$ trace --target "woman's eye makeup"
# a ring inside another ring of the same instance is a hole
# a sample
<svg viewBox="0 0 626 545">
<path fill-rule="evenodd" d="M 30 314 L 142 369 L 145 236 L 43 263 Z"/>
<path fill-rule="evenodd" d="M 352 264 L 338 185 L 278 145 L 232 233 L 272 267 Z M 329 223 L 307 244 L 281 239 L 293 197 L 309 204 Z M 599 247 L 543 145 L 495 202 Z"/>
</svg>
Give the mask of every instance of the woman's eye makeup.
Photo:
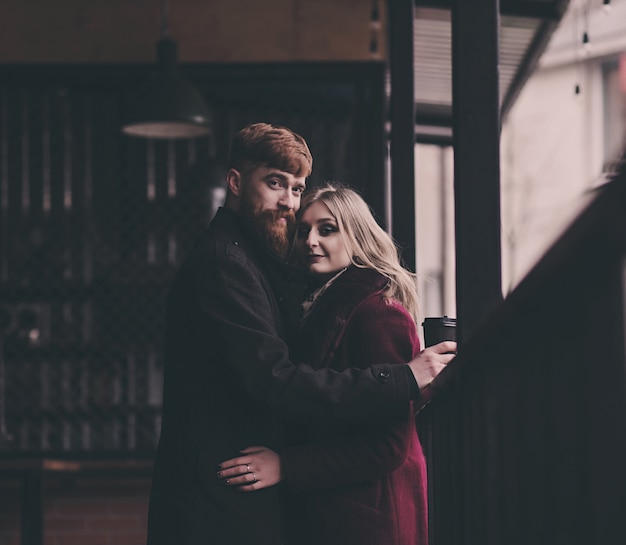
<svg viewBox="0 0 626 545">
<path fill-rule="evenodd" d="M 331 235 L 337 233 L 339 230 L 338 226 L 333 224 L 323 224 L 317 228 L 318 235 L 322 237 L 326 237 Z M 306 239 L 311 231 L 311 228 L 307 226 L 303 226 L 298 228 L 296 232 L 298 239 Z"/>
<path fill-rule="evenodd" d="M 330 224 L 323 224 L 319 229 L 320 235 L 324 236 L 328 236 L 337 232 L 338 232 L 338 228 L 336 225 Z"/>
</svg>

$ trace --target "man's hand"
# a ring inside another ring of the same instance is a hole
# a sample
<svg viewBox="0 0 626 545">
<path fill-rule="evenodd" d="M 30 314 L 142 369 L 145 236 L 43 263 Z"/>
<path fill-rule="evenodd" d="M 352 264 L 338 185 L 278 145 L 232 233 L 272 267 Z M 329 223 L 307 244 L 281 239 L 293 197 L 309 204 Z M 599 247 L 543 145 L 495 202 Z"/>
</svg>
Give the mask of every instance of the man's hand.
<svg viewBox="0 0 626 545">
<path fill-rule="evenodd" d="M 427 390 L 433 380 L 456 355 L 457 343 L 453 341 L 445 341 L 427 348 L 422 351 L 413 359 L 408 364 L 415 378 L 421 394 Z"/>
<path fill-rule="evenodd" d="M 248 492 L 261 489 L 275 485 L 282 481 L 282 475 L 279 455 L 271 449 L 261 446 L 252 446 L 241 450 L 242 456 L 222 462 L 218 467 L 217 476 L 224 485 L 235 487 L 240 491 Z"/>
</svg>

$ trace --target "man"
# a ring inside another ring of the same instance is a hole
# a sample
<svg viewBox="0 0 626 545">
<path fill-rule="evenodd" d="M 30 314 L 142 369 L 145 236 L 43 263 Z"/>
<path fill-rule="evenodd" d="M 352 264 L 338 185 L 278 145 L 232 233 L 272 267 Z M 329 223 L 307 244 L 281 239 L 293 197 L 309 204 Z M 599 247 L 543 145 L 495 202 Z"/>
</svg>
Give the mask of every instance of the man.
<svg viewBox="0 0 626 545">
<path fill-rule="evenodd" d="M 148 545 L 280 545 L 286 543 L 281 517 L 286 504 L 281 487 L 271 487 L 252 494 L 243 494 L 221 485 L 216 475 L 217 463 L 235 456 L 244 445 L 264 445 L 279 452 L 283 443 L 283 420 L 404 418 L 411 399 L 416 398 L 452 356 L 444 353 L 455 349 L 454 343 L 443 343 L 421 353 L 409 366 L 378 365 L 367 370 L 352 369 L 339 373 L 327 369 L 315 371 L 303 364 L 295 365 L 289 359 L 287 342 L 297 319 L 292 310 L 302 296 L 294 269 L 284 264 L 302 192 L 312 168 L 312 159 L 304 139 L 290 130 L 266 124 L 253 124 L 240 131 L 233 140 L 227 180 L 227 199 L 182 266 L 170 290 L 166 320 L 163 425 L 155 464 L 149 514 Z"/>
</svg>

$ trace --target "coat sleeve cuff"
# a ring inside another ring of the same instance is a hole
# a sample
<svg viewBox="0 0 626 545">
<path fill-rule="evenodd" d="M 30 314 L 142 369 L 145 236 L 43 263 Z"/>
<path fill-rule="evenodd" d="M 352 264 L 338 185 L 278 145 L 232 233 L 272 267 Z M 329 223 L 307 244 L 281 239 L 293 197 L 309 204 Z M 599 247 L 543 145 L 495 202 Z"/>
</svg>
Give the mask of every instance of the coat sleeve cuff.
<svg viewBox="0 0 626 545">
<path fill-rule="evenodd" d="M 402 366 L 405 371 L 407 375 L 407 380 L 409 392 L 409 399 L 416 401 L 420 398 L 420 391 L 417 382 L 413 373 L 408 365 L 404 365 Z"/>
</svg>

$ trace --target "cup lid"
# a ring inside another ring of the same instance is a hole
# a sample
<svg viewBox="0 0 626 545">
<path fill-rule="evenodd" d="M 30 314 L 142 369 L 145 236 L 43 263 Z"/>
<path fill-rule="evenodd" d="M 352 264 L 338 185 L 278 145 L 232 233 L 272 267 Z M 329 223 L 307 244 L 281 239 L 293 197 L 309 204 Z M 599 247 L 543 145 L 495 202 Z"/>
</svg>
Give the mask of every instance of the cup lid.
<svg viewBox="0 0 626 545">
<path fill-rule="evenodd" d="M 451 318 L 446 315 L 442 317 L 426 317 L 422 325 L 434 325 L 435 323 L 440 326 L 451 327 L 456 327 L 456 318 Z"/>
</svg>

